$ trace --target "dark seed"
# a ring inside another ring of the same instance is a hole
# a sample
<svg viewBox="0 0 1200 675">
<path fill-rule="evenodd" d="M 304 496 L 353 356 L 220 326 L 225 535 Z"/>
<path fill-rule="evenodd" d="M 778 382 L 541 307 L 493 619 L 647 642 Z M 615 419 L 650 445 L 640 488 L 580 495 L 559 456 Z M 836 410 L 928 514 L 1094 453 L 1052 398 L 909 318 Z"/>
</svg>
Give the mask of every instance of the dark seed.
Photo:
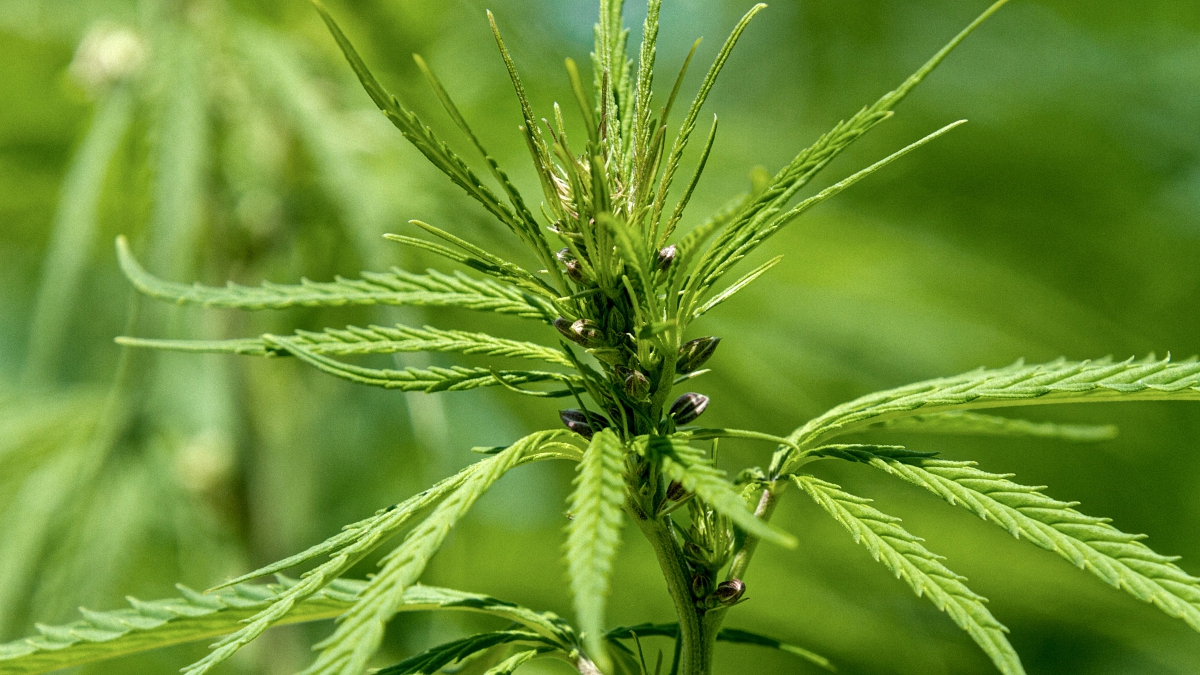
<svg viewBox="0 0 1200 675">
<path fill-rule="evenodd" d="M 739 601 L 745 592 L 745 584 L 739 579 L 733 579 L 719 583 L 713 593 L 716 600 L 725 605 L 731 605 Z"/>
<path fill-rule="evenodd" d="M 689 341 L 680 347 L 676 364 L 676 372 L 682 374 L 690 373 L 700 368 L 712 356 L 721 340 L 719 337 L 709 336 Z"/>
<path fill-rule="evenodd" d="M 609 421 L 602 416 L 594 413 L 589 413 L 576 409 L 559 410 L 560 419 L 567 429 L 589 439 L 598 431 L 610 426 Z"/>
<path fill-rule="evenodd" d="M 644 374 L 637 370 L 633 370 L 628 373 L 624 379 L 624 383 L 625 393 L 631 398 L 636 401 L 640 401 L 645 399 L 649 393 L 651 385 L 650 381 Z"/>
<path fill-rule="evenodd" d="M 675 423 L 680 425 L 689 423 L 702 415 L 709 403 L 709 398 L 699 393 L 691 392 L 682 395 L 673 402 L 669 410 L 669 415 L 674 419 Z"/>
</svg>

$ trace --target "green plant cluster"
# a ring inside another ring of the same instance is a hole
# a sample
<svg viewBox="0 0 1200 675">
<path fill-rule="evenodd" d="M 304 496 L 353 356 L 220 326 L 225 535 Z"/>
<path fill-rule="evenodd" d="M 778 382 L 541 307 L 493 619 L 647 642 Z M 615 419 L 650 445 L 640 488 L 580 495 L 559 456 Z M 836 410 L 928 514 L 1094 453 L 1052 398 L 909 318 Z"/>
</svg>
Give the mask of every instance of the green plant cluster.
<svg viewBox="0 0 1200 675">
<path fill-rule="evenodd" d="M 113 613 L 87 613 L 79 624 L 41 628 L 42 636 L 0 646 L 0 664 L 15 673 L 33 673 L 184 641 L 221 636 L 207 656 L 184 669 L 188 675 L 204 674 L 276 624 L 338 616 L 338 624 L 303 675 L 357 675 L 370 665 L 390 620 L 402 610 L 471 610 L 509 619 L 513 626 L 442 644 L 377 672 L 430 674 L 457 663 L 498 675 L 539 657 L 561 658 L 582 673 L 707 675 L 717 641 L 759 645 L 792 653 L 818 667 L 833 668 L 828 660 L 804 648 L 723 624 L 748 591 L 743 580 L 760 540 L 795 547 L 797 538 L 767 522 L 792 484 L 835 519 L 877 560 L 967 632 L 1003 674 L 1024 673 L 1020 659 L 984 599 L 896 519 L 838 486 L 806 472 L 815 461 L 834 460 L 865 464 L 920 487 L 1044 549 L 1200 630 L 1200 580 L 1104 520 L 967 462 L 951 462 L 899 446 L 832 443 L 844 436 L 870 430 L 1043 437 L 1083 443 L 1109 438 L 1112 427 L 1034 423 L 978 410 L 1069 402 L 1200 400 L 1200 362 L 1193 360 L 1064 361 L 981 370 L 876 393 L 831 409 L 784 437 L 757 431 L 696 426 L 710 401 L 692 389 L 721 341 L 715 336 L 690 337 L 692 324 L 777 265 L 778 257 L 730 281 L 732 269 L 796 217 L 960 124 L 954 123 L 809 197 L 800 193 L 841 151 L 891 116 L 893 108 L 1004 1 L 996 3 L 897 88 L 836 127 L 682 237 L 675 231 L 700 180 L 718 129 L 715 117 L 691 175 L 670 198 L 704 103 L 737 41 L 765 5 L 754 6 L 731 31 L 673 136 L 667 128 L 691 55 L 659 108 L 654 107 L 656 43 L 661 0 L 649 0 L 638 59 L 631 58 L 620 0 L 602 0 L 589 84 L 570 59 L 565 66 L 585 130 L 572 141 L 558 105 L 550 119 L 537 118 L 494 17 L 492 31 L 522 108 L 524 137 L 543 191 L 540 209 L 530 206 L 467 123 L 425 61 L 416 61 L 446 112 L 481 155 L 496 188 L 486 182 L 428 126 L 377 81 L 327 10 L 316 7 L 369 96 L 407 140 L 528 248 L 536 267 L 523 266 L 431 224 L 412 222 L 432 239 L 394 233 L 387 238 L 441 256 L 474 274 L 394 271 L 329 282 L 218 288 L 164 281 L 143 270 L 122 238 L 117 251 L 127 278 L 145 295 L 182 304 L 251 310 L 359 304 L 455 308 L 500 314 L 542 323 L 547 345 L 472 332 L 400 325 L 338 328 L 224 341 L 191 341 L 120 338 L 128 346 L 298 359 L 328 374 L 361 384 L 426 393 L 498 386 L 529 396 L 572 401 L 557 425 L 498 448 L 477 448 L 484 458 L 411 498 L 353 524 L 319 545 L 200 594 L 182 588 L 182 599 L 143 603 Z M 452 529 L 503 475 L 523 465 L 554 459 L 577 464 L 564 556 L 575 601 L 575 623 L 488 597 L 419 585 L 421 575 Z M 611 628 L 604 620 L 623 524 L 628 518 L 651 543 L 673 602 L 678 622 Z M 375 368 L 347 362 L 345 356 L 432 352 L 539 360 L 544 370 L 422 366 Z M 765 441 L 778 448 L 767 467 L 747 467 L 732 479 L 715 466 L 720 439 Z M 340 578 L 395 535 L 403 540 L 383 556 L 377 574 L 359 583 Z M 674 655 L 647 661 L 639 640 L 657 635 L 674 638 Z M 303 576 L 264 586 L 246 582 L 319 559 Z"/>
</svg>

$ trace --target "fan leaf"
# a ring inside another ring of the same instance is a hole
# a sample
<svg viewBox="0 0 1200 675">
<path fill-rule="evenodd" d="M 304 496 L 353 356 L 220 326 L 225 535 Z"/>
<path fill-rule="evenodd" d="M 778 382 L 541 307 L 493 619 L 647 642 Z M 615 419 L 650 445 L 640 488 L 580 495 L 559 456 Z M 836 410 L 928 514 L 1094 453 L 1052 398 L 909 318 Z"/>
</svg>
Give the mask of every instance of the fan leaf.
<svg viewBox="0 0 1200 675">
<path fill-rule="evenodd" d="M 792 476 L 795 483 L 850 532 L 856 542 L 866 547 L 874 559 L 883 564 L 899 578 L 903 579 L 918 596 L 925 596 L 940 610 L 944 612 L 978 644 L 1001 672 L 1007 675 L 1023 675 L 1024 671 L 1018 656 L 1006 637 L 1007 629 L 995 619 L 985 605 L 986 599 L 970 590 L 964 583 L 965 579 L 940 563 L 941 557 L 932 553 L 921 544 L 921 540 L 899 525 L 899 519 L 886 515 L 869 505 L 870 501 L 844 492 L 839 486 L 808 475 Z"/>
</svg>

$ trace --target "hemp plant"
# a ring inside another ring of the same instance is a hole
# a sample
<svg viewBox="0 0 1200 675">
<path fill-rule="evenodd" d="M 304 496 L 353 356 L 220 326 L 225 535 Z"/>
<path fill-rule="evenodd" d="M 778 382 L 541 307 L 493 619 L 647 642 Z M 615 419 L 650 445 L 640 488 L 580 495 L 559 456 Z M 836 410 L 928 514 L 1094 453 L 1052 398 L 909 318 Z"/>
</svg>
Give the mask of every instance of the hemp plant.
<svg viewBox="0 0 1200 675">
<path fill-rule="evenodd" d="M 837 442 L 864 430 L 900 430 L 1092 440 L 1110 437 L 1111 427 L 1039 423 L 976 412 L 988 408 L 1103 401 L 1200 399 L 1200 361 L 1065 361 L 979 370 L 875 393 L 834 408 L 784 438 L 757 431 L 697 426 L 710 401 L 693 385 L 721 341 L 716 336 L 691 337 L 692 325 L 779 263 L 777 257 L 730 282 L 732 268 L 799 215 L 959 124 L 952 124 L 812 196 L 796 199 L 817 174 L 854 141 L 890 117 L 893 108 L 1004 1 L 996 3 L 900 86 L 836 127 L 778 171 L 680 237 L 676 231 L 701 176 L 717 130 L 715 117 L 695 167 L 673 199 L 671 193 L 703 105 L 736 42 L 764 5 L 750 8 L 726 40 L 677 128 L 668 124 L 695 46 L 665 98 L 653 96 L 660 0 L 650 0 L 637 62 L 630 58 L 621 0 L 601 0 L 590 84 L 570 59 L 565 67 L 585 128 L 571 139 L 558 105 L 549 121 L 536 116 L 494 18 L 488 16 L 525 120 L 520 128 L 542 187 L 541 206 L 532 207 L 484 147 L 423 59 L 416 62 L 448 114 L 481 154 L 499 193 L 378 82 L 330 15 L 317 8 L 371 99 L 409 141 L 530 249 L 535 266 L 504 259 L 454 233 L 413 220 L 432 239 L 396 234 L 387 238 L 442 256 L 477 273 L 366 272 L 358 280 L 218 288 L 164 281 L 142 270 L 123 238 L 116 243 L 122 269 L 141 293 L 176 303 L 245 310 L 350 305 L 449 307 L 496 313 L 543 324 L 545 340 L 539 344 L 456 330 L 402 326 L 357 327 L 213 342 L 119 338 L 127 346 L 296 358 L 333 376 L 368 385 L 429 394 L 498 386 L 525 395 L 569 401 L 556 424 L 499 448 L 476 448 L 486 457 L 409 499 L 352 524 L 319 545 L 202 593 L 181 587 L 183 596 L 108 613 L 86 612 L 83 621 L 0 647 L 3 672 L 33 673 L 175 643 L 221 635 L 207 656 L 183 670 L 189 675 L 205 674 L 275 624 L 339 617 L 305 675 L 358 675 L 372 662 L 390 618 L 401 611 L 475 611 L 503 618 L 512 625 L 440 645 L 376 672 L 389 674 L 432 673 L 465 660 L 475 672 L 510 673 L 535 657 L 561 658 L 583 674 L 709 674 L 717 641 L 742 642 L 780 649 L 832 670 L 829 661 L 806 649 L 723 625 L 747 589 L 743 579 L 761 540 L 792 548 L 798 539 L 769 522 L 780 500 L 793 484 L 842 525 L 871 555 L 968 633 L 1003 674 L 1025 672 L 1002 626 L 975 592 L 893 516 L 807 471 L 826 459 L 864 464 L 931 491 L 1200 630 L 1200 581 L 1105 520 L 968 462 L 948 461 L 905 447 Z M 575 622 L 485 596 L 418 584 L 427 563 L 478 498 L 509 470 L 550 459 L 577 463 L 577 477 L 568 505 L 565 564 L 574 598 Z M 611 627 L 604 616 L 624 520 L 631 520 L 652 546 L 678 617 L 675 623 Z M 549 368 L 526 370 L 466 366 L 386 369 L 354 365 L 338 357 L 435 351 L 543 361 Z M 715 465 L 717 442 L 726 437 L 766 442 L 778 447 L 767 467 L 746 467 L 732 479 Z M 403 538 L 365 582 L 340 578 L 356 563 L 402 532 Z M 646 662 L 640 639 L 656 636 L 674 637 L 674 654 Z M 246 582 L 326 557 L 300 577 L 260 586 Z"/>
</svg>

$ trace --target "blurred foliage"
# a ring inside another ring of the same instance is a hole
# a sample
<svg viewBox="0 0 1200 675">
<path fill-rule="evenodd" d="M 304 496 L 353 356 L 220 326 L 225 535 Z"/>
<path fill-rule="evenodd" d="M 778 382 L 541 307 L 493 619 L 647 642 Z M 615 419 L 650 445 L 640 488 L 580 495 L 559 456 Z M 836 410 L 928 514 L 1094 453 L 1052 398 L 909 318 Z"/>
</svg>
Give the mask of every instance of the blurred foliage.
<svg viewBox="0 0 1200 675">
<path fill-rule="evenodd" d="M 397 264 L 419 271 L 428 261 L 379 239 L 416 217 L 516 254 L 479 208 L 459 196 L 373 111 L 308 3 L 259 0 L 2 0 L 0 9 L 0 323 L 0 641 L 21 636 L 34 621 L 63 622 L 78 605 L 113 608 L 123 595 L 170 596 L 177 581 L 201 587 L 296 551 L 471 461 L 470 446 L 502 444 L 553 421 L 554 407 L 501 392 L 468 392 L 435 399 L 357 388 L 287 362 L 121 352 L 110 340 L 117 333 L 216 338 L 386 319 L 363 310 L 300 310 L 270 315 L 138 306 L 117 271 L 110 241 L 128 233 L 153 273 L 183 281 L 324 279 Z M 897 117 L 826 172 L 828 181 L 956 118 L 972 122 L 807 216 L 756 255 L 788 257 L 764 279 L 709 320 L 726 345 L 711 362 L 709 423 L 785 433 L 834 404 L 871 390 L 1017 359 L 1200 353 L 1195 307 L 1200 288 L 1200 5 L 1186 0 L 1014 0 L 913 95 Z M 722 128 L 692 212 L 710 212 L 748 184 L 751 166 L 776 168 L 823 130 L 896 84 L 983 7 L 949 0 L 798 0 L 778 3 L 745 36 L 711 98 Z M 1047 552 L 1023 545 L 916 490 L 850 465 L 820 471 L 858 493 L 886 498 L 988 598 L 1031 673 L 1190 673 L 1200 669 L 1200 639 L 1184 625 L 1099 584 Z M 789 497 L 778 520 L 805 539 L 800 551 L 763 550 L 730 623 L 814 647 L 849 673 L 988 673 L 987 659 L 944 616 L 911 596 L 810 503 Z M 1039 440 L 913 438 L 913 448 L 970 458 L 1099 512 L 1200 572 L 1200 409 L 1176 402 L 1049 410 L 1040 419 L 1117 423 L 1122 436 L 1095 447 Z M 537 192 L 516 127 L 520 118 L 478 1 L 359 0 L 335 10 L 388 85 L 454 142 L 460 142 L 408 56 L 418 50 L 434 66 L 465 114 L 528 194 Z M 560 544 L 569 468 L 535 465 L 506 477 L 432 563 L 426 580 L 570 614 Z M 593 3 L 580 0 L 496 0 L 488 5 L 502 20 L 536 107 L 570 96 L 561 57 L 587 58 Z M 700 56 L 710 57 L 746 2 L 677 0 L 664 6 L 660 58 L 668 71 L 680 63 L 694 35 L 708 35 Z M 647 546 L 631 535 L 619 557 L 612 623 L 670 619 L 669 602 Z M 293 673 L 326 625 L 277 629 L 225 668 L 228 672 Z M 387 649 L 397 658 L 476 626 L 475 619 L 405 616 L 394 621 Z M 749 646 L 719 649 L 719 672 L 802 672 L 809 666 Z M 405 314 L 404 320 L 525 337 L 515 322 L 453 313 Z M 158 672 L 203 652 L 195 645 L 92 668 L 86 672 Z M 766 461 L 761 447 L 729 443 L 723 455 L 732 466 Z"/>
</svg>

